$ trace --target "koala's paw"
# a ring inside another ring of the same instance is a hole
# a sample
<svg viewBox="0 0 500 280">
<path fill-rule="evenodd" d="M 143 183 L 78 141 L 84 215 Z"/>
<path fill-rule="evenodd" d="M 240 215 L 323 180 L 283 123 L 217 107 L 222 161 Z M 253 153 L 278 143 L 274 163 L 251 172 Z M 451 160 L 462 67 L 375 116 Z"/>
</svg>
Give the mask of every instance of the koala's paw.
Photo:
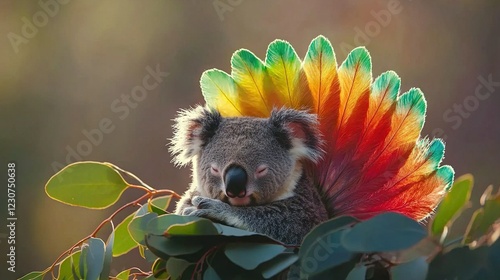
<svg viewBox="0 0 500 280">
<path fill-rule="evenodd" d="M 190 214 L 197 210 L 197 208 L 193 206 L 190 206 L 186 207 L 182 210 L 181 215 L 192 215 Z"/>
<path fill-rule="evenodd" d="M 227 219 L 231 214 L 231 206 L 219 200 L 199 196 L 195 196 L 192 200 L 194 206 L 185 208 L 182 215 L 188 215 L 202 217 L 221 222 L 226 223 Z"/>
</svg>

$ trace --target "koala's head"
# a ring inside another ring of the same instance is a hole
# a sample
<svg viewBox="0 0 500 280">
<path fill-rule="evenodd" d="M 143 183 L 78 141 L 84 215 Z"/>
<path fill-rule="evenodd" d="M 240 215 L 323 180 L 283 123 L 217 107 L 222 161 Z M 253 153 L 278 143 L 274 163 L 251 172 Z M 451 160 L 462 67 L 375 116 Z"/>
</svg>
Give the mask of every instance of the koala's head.
<svg viewBox="0 0 500 280">
<path fill-rule="evenodd" d="M 302 162 L 307 161 L 317 162 L 321 155 L 321 142 L 317 126 L 317 119 L 316 115 L 301 111 L 289 109 L 274 110 L 269 119 L 248 117 L 224 118 L 216 111 L 200 106 L 190 110 L 182 111 L 176 119 L 174 127 L 175 131 L 170 150 L 174 156 L 174 160 L 177 165 L 185 165 L 192 162 L 193 172 L 193 181 L 202 195 L 221 200 L 236 206 L 259 205 L 286 198 L 292 196 L 297 182 L 302 174 Z"/>
</svg>

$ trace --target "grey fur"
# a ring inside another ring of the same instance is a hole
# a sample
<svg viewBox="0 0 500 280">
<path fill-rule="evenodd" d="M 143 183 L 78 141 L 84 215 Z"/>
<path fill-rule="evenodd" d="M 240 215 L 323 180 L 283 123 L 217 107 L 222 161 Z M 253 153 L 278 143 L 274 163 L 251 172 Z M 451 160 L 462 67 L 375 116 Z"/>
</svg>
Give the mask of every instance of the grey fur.
<svg viewBox="0 0 500 280">
<path fill-rule="evenodd" d="M 181 112 L 174 126 L 175 130 L 171 148 L 176 164 L 181 165 L 192 163 L 193 180 L 190 187 L 177 204 L 176 213 L 204 217 L 233 226 L 265 234 L 288 244 L 300 244 L 304 236 L 316 225 L 328 218 L 328 214 L 312 181 L 303 169 L 304 164 L 317 161 L 321 155 L 321 140 L 317 127 L 318 123 L 316 115 L 301 111 L 289 109 L 274 110 L 269 119 L 245 117 L 235 118 L 222 118 L 218 112 L 199 106 L 193 109 Z M 225 193 L 223 175 L 228 167 L 234 165 L 241 166 L 248 175 L 247 191 L 252 193 L 250 204 L 243 206 L 233 206 Z M 268 167 L 266 176 L 258 176 L 256 171 L 263 163 Z"/>
</svg>

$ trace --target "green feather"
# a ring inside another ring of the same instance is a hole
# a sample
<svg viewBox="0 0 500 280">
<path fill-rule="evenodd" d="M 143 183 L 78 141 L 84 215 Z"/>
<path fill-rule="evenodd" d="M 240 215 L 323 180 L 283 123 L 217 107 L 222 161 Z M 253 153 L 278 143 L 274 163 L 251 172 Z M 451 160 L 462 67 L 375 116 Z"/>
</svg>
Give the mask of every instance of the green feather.
<svg viewBox="0 0 500 280">
<path fill-rule="evenodd" d="M 335 63 L 336 60 L 332 45 L 326 37 L 321 35 L 312 40 L 309 46 L 308 50 L 304 59 L 304 64 L 307 63 L 318 61 L 321 63 L 326 63 L 330 64 Z M 318 65 L 319 68 L 322 65 Z"/>
<path fill-rule="evenodd" d="M 339 69 L 340 72 L 343 69 L 357 69 L 356 73 L 358 71 L 359 71 L 371 74 L 372 68 L 371 59 L 370 55 L 368 51 L 365 47 L 357 47 L 351 51 L 346 59 L 341 65 Z"/>
<path fill-rule="evenodd" d="M 427 158 L 429 158 L 432 163 L 434 168 L 437 168 L 441 162 L 443 158 L 444 154 L 445 146 L 442 140 L 440 139 L 433 139 L 430 143 L 428 147 L 428 149 L 426 153 Z"/>
<path fill-rule="evenodd" d="M 204 72 L 201 77 L 200 82 L 202 93 L 209 107 L 219 110 L 224 115 L 230 116 L 241 115 L 241 112 L 238 105 L 239 100 L 237 89 L 233 79 L 226 73 L 217 69 L 212 69 Z"/>
<path fill-rule="evenodd" d="M 452 167 L 448 165 L 443 165 L 445 166 L 441 166 L 437 171 L 437 176 L 441 178 L 447 185 L 445 190 L 448 191 L 452 186 L 455 173 L 453 168 Z"/>
<path fill-rule="evenodd" d="M 400 88 L 400 79 L 398 75 L 393 71 L 387 71 L 382 74 L 375 79 L 372 86 L 372 91 L 374 95 L 378 95 L 385 94 L 384 99 L 391 101 L 395 101 L 399 92 Z M 379 96 L 373 96 L 376 98 Z"/>
<path fill-rule="evenodd" d="M 399 97 L 396 109 L 396 114 L 401 114 L 414 115 L 418 120 L 419 129 L 421 129 L 424 123 L 425 119 L 426 110 L 427 104 L 423 94 L 421 90 L 417 88 L 411 88 L 410 90 Z"/>
<path fill-rule="evenodd" d="M 231 75 L 236 83 L 242 90 L 245 94 L 241 98 L 241 103 L 248 103 L 247 107 L 252 108 L 252 107 L 260 111 L 261 116 L 266 116 L 272 109 L 271 101 L 266 91 L 265 84 L 268 83 L 268 77 L 264 63 L 251 52 L 245 49 L 241 49 L 234 53 L 231 59 L 231 64 L 232 70 Z M 249 109 L 248 114 L 256 114 Z M 262 103 L 264 106 L 257 106 L 258 103 Z"/>
<path fill-rule="evenodd" d="M 301 62 L 297 54 L 293 48 L 288 42 L 281 40 L 276 40 L 270 44 L 267 51 L 265 62 L 267 66 L 268 72 L 275 87 L 278 92 L 278 98 L 281 102 L 290 107 L 296 107 L 299 105 L 297 97 L 301 94 L 297 92 L 300 74 Z"/>
</svg>

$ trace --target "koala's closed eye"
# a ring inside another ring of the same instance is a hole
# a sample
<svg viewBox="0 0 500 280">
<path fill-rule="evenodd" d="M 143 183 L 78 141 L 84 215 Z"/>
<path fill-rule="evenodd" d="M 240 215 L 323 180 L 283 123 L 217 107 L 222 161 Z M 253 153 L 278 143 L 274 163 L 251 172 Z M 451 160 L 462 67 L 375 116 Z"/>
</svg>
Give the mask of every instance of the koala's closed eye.
<svg viewBox="0 0 500 280">
<path fill-rule="evenodd" d="M 219 168 L 218 168 L 216 164 L 211 164 L 210 170 L 212 175 L 217 176 L 221 175 L 220 174 Z"/>
<path fill-rule="evenodd" d="M 267 165 L 265 164 L 263 164 L 258 166 L 255 172 L 255 178 L 260 178 L 266 175 L 267 174 L 269 169 Z"/>
</svg>

